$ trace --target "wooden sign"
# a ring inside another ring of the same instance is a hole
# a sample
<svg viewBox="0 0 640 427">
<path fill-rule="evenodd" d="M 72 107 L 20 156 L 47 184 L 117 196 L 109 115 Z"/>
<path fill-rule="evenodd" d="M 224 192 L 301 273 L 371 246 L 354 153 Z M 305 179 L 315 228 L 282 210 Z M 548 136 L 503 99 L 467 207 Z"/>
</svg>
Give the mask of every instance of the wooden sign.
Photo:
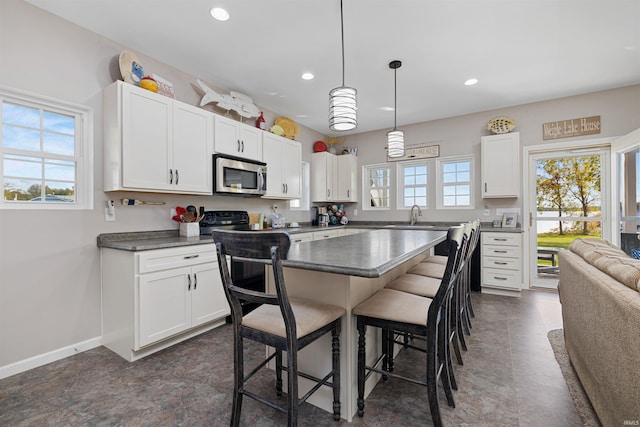
<svg viewBox="0 0 640 427">
<path fill-rule="evenodd" d="M 428 158 L 439 157 L 439 145 L 432 145 L 428 146 L 421 146 L 405 147 L 405 155 L 401 157 L 394 157 L 396 158 L 387 157 L 387 161 L 400 161 L 407 160 Z"/>
<path fill-rule="evenodd" d="M 592 116 L 588 117 L 578 118 L 546 123 L 543 124 L 543 140 L 550 140 L 569 137 L 597 134 L 601 133 L 601 123 L 600 116 Z"/>
</svg>

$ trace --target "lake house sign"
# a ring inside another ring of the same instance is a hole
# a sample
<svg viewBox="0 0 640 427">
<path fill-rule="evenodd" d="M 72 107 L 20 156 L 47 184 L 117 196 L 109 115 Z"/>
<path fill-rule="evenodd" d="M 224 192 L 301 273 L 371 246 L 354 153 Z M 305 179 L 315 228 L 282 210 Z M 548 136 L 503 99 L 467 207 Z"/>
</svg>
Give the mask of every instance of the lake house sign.
<svg viewBox="0 0 640 427">
<path fill-rule="evenodd" d="M 600 116 L 592 116 L 588 117 L 578 118 L 546 123 L 543 124 L 543 140 L 548 140 L 586 135 L 597 134 L 601 133 L 601 121 Z"/>
</svg>

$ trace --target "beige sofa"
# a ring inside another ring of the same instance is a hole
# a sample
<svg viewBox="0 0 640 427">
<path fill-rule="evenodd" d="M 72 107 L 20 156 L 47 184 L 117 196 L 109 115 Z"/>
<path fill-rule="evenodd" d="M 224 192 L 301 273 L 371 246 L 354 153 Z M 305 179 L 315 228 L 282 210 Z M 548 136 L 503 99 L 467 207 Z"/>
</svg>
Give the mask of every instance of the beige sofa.
<svg viewBox="0 0 640 427">
<path fill-rule="evenodd" d="M 596 239 L 577 239 L 568 249 L 559 252 L 560 279 L 558 286 L 562 308 L 565 342 L 570 359 L 597 414 L 604 426 L 638 425 L 640 421 L 640 295 L 639 291 L 640 261 L 631 258 L 604 240 Z"/>
</svg>

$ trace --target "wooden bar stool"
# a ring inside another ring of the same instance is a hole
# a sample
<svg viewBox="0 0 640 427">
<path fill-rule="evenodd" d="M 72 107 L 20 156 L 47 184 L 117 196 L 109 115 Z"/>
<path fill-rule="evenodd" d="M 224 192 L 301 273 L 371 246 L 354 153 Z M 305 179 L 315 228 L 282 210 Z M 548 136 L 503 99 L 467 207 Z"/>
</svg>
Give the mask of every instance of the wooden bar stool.
<svg viewBox="0 0 640 427">
<path fill-rule="evenodd" d="M 333 420 L 340 420 L 340 353 L 339 338 L 342 318 L 346 312 L 343 308 L 287 296 L 281 261 L 286 258 L 290 245 L 289 235 L 284 232 L 264 232 L 215 230 L 212 234 L 216 247 L 221 276 L 227 298 L 231 307 L 234 332 L 234 390 L 231 426 L 239 426 L 243 395 L 288 414 L 288 426 L 297 426 L 298 406 L 323 385 L 331 387 L 333 391 Z M 273 270 L 276 295 L 240 288 L 232 283 L 227 257 L 239 257 L 246 260 L 266 263 L 270 260 Z M 297 371 L 297 355 L 299 350 L 327 333 L 331 333 L 332 369 L 323 379 Z M 275 357 L 277 396 L 282 394 L 282 370 L 287 371 L 287 407 L 283 406 L 253 393 L 245 388 L 246 381 Z M 244 367 L 243 342 L 245 338 L 273 347 L 276 351 L 245 376 Z M 317 383 L 302 399 L 298 398 L 298 375 Z M 240 300 L 263 304 L 243 317 Z M 283 364 L 282 351 L 287 353 L 286 368 Z"/>
<path fill-rule="evenodd" d="M 447 329 L 449 316 L 446 310 L 446 302 L 451 300 L 454 282 L 460 271 L 460 249 L 463 238 L 462 226 L 451 232 L 449 258 L 441 284 L 433 300 L 408 293 L 386 288 L 379 291 L 353 309 L 359 334 L 358 343 L 358 415 L 362 417 L 364 413 L 364 387 L 366 379 L 371 372 L 381 373 L 384 377 L 392 377 L 428 387 L 427 394 L 432 418 L 435 426 L 442 426 L 437 396 L 437 382 L 439 377 L 443 382 L 445 393 L 450 394 L 451 390 L 446 367 Z M 392 359 L 393 346 L 388 345 L 389 341 L 383 338 L 382 356 L 372 365 L 366 365 L 366 345 L 365 338 L 367 326 L 381 328 L 384 336 L 396 333 L 406 333 L 425 338 L 427 350 L 419 349 L 426 352 L 426 380 L 410 378 L 391 373 L 391 368 L 383 361 Z"/>
</svg>

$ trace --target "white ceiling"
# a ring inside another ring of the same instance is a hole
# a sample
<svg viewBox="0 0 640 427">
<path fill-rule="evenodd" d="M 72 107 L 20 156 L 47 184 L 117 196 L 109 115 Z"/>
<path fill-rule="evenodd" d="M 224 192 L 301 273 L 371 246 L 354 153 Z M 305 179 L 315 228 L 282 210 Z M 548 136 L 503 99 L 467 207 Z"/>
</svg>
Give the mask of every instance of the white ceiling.
<svg viewBox="0 0 640 427">
<path fill-rule="evenodd" d="M 345 60 L 345 84 L 358 90 L 358 128 L 349 134 L 393 127 L 393 112 L 380 110 L 385 106 L 393 106 L 393 71 L 387 67 L 391 60 L 399 59 L 404 63 L 397 73 L 397 126 L 640 83 L 640 0 L 344 0 Z M 341 84 L 340 0 L 25 0 L 124 45 L 132 51 L 145 54 L 221 87 L 247 94 L 260 106 L 288 117 L 323 134 L 334 136 L 328 127 L 328 92 Z M 226 8 L 232 17 L 226 22 L 214 21 L 208 13 L 213 6 Z M 315 80 L 303 81 L 299 76 L 306 70 L 316 75 Z M 480 80 L 476 86 L 466 87 L 462 83 L 472 76 Z"/>
</svg>

